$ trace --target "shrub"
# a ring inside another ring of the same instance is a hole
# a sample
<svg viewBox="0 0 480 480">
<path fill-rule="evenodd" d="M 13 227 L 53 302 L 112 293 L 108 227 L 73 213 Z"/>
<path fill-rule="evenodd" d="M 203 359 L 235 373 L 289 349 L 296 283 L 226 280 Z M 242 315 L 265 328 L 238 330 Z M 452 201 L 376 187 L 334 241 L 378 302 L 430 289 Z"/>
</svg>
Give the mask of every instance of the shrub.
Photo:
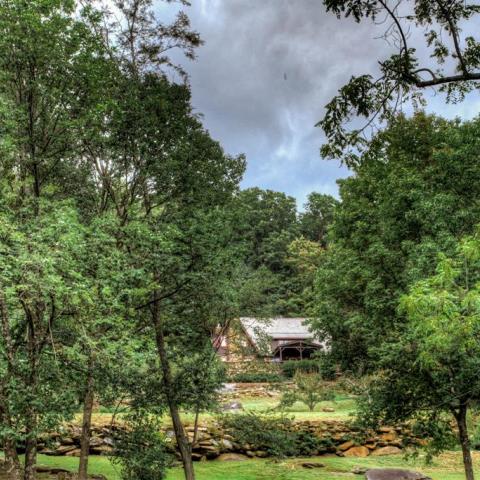
<svg viewBox="0 0 480 480">
<path fill-rule="evenodd" d="M 278 383 L 283 381 L 286 379 L 281 375 L 274 373 L 270 373 L 264 372 L 262 373 L 240 373 L 235 375 L 231 377 L 230 381 L 240 383 Z"/>
<path fill-rule="evenodd" d="M 282 370 L 284 375 L 289 378 L 293 378 L 296 372 L 299 371 L 305 373 L 317 373 L 325 380 L 334 380 L 336 377 L 336 365 L 331 355 L 323 352 L 318 352 L 310 359 L 286 361 L 282 365 Z"/>
<path fill-rule="evenodd" d="M 333 358 L 330 354 L 323 352 L 319 352 L 315 355 L 315 359 L 319 365 L 319 372 L 321 376 L 324 380 L 335 380 L 337 377 L 337 365 Z"/>
<path fill-rule="evenodd" d="M 166 477 L 167 469 L 172 465 L 173 457 L 169 452 L 163 436 L 160 432 L 162 427 L 159 419 L 145 412 L 133 412 L 126 418 L 126 428 L 118 430 L 115 434 L 114 441 L 115 440 L 113 462 L 119 464 L 121 468 L 121 478 L 124 480 L 161 480 Z"/>
<path fill-rule="evenodd" d="M 326 388 L 324 382 L 318 373 L 302 373 L 301 371 L 297 371 L 294 376 L 295 388 L 287 391 L 283 394 L 279 407 L 281 409 L 293 406 L 296 401 L 303 403 L 308 407 L 310 411 L 314 411 L 316 405 L 323 401 L 330 400 L 334 400 L 335 396 L 332 390 Z"/>
<path fill-rule="evenodd" d="M 282 370 L 285 376 L 289 378 L 293 378 L 296 372 L 299 371 L 305 373 L 320 373 L 320 366 L 319 362 L 315 359 L 306 359 L 304 360 L 293 360 L 282 363 Z"/>
<path fill-rule="evenodd" d="M 279 416 L 272 413 L 262 414 L 251 412 L 244 414 L 228 414 L 221 417 L 221 422 L 226 430 L 230 431 L 237 443 L 244 444 L 249 444 L 253 450 L 259 450 L 264 451 L 269 455 L 277 458 L 316 454 L 320 449 L 324 449 L 326 441 L 318 438 L 313 434 L 307 431 L 297 431 L 294 429 L 292 419 L 283 415 Z"/>
</svg>

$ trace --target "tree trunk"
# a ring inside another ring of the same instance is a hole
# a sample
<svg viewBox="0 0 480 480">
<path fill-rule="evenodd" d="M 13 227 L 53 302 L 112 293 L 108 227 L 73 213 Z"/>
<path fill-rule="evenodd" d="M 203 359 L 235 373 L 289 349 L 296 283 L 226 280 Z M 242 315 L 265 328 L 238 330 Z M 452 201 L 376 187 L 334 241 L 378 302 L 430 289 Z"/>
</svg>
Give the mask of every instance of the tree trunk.
<svg viewBox="0 0 480 480">
<path fill-rule="evenodd" d="M 26 443 L 25 459 L 25 463 L 24 480 L 36 480 L 36 471 L 37 449 L 37 441 L 36 437 L 31 436 L 35 435 L 35 431 L 32 431 L 30 424 L 27 433 L 28 437 Z"/>
<path fill-rule="evenodd" d="M 462 450 L 464 467 L 465 471 L 466 480 L 474 480 L 474 476 L 473 465 L 470 447 L 470 442 L 468 434 L 467 419 L 467 405 L 463 404 L 454 414 L 457 423 L 459 434 L 459 439 L 461 446 Z"/>
<path fill-rule="evenodd" d="M 13 374 L 14 362 L 14 349 L 10 331 L 9 317 L 5 297 L 3 291 L 0 291 L 0 317 L 2 329 L 1 328 L 7 361 L 7 371 L 0 386 L 0 422 L 13 432 L 13 428 L 8 401 L 8 384 Z M 21 476 L 21 467 L 15 440 L 7 436 L 4 440 L 3 445 L 6 469 L 9 479 L 14 480 L 20 480 Z"/>
<path fill-rule="evenodd" d="M 88 465 L 91 434 L 91 424 L 94 401 L 94 355 L 91 351 L 89 358 L 88 370 L 85 388 L 83 411 L 82 429 L 81 440 L 81 449 L 78 474 L 79 480 L 87 480 L 88 476 Z"/>
<path fill-rule="evenodd" d="M 4 459 L 4 467 L 7 474 L 8 480 L 21 480 L 21 467 L 16 447 L 15 442 L 9 438 L 5 438 L 3 443 Z M 4 425 L 8 426 L 10 423 L 4 410 L 2 408 L 1 411 L 0 420 Z"/>
<path fill-rule="evenodd" d="M 182 461 L 185 478 L 185 480 L 195 480 L 195 475 L 192 457 L 192 449 L 181 420 L 177 404 L 173 394 L 174 390 L 173 380 L 169 362 L 166 350 L 163 328 L 160 316 L 160 310 L 158 292 L 154 292 L 154 302 L 152 308 L 152 318 L 155 331 L 157 351 L 159 356 L 163 377 L 163 383 L 176 438 Z"/>
<path fill-rule="evenodd" d="M 16 446 L 15 441 L 8 437 L 3 440 L 3 445 L 5 468 L 9 480 L 21 480 L 21 467 Z M 6 402 L 3 396 L 0 393 L 0 422 L 4 425 L 11 428 L 11 421 Z"/>
<path fill-rule="evenodd" d="M 37 439 L 38 417 L 36 408 L 34 403 L 31 400 L 25 413 L 25 422 L 26 442 L 25 459 L 24 480 L 36 480 L 37 445 Z M 35 324 L 32 313 L 26 310 L 27 319 L 29 324 L 28 331 L 27 344 L 30 370 L 28 378 L 27 385 L 29 391 L 32 399 L 37 399 L 38 385 L 38 371 L 39 355 Z"/>
</svg>

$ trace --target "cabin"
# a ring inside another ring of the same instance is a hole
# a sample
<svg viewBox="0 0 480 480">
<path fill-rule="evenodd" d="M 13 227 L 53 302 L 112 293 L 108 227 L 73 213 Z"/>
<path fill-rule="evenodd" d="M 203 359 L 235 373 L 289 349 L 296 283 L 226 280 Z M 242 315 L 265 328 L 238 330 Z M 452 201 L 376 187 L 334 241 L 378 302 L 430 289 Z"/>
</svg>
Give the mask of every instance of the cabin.
<svg viewBox="0 0 480 480">
<path fill-rule="evenodd" d="M 326 350 L 327 344 L 318 340 L 310 330 L 305 318 L 289 318 L 281 317 L 264 319 L 249 317 L 241 317 L 220 334 L 216 339 L 217 351 L 222 359 L 227 362 L 250 361 L 256 359 L 263 359 L 264 361 L 280 363 L 289 360 L 296 360 L 309 359 L 316 351 Z"/>
</svg>

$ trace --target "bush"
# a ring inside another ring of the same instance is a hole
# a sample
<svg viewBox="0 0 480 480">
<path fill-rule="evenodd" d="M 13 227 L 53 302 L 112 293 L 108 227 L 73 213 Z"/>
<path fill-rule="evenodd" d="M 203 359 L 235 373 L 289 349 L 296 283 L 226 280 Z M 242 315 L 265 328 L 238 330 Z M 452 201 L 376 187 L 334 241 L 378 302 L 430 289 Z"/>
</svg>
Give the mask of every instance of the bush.
<svg viewBox="0 0 480 480">
<path fill-rule="evenodd" d="M 226 430 L 230 432 L 237 442 L 241 444 L 249 444 L 252 450 L 264 451 L 270 456 L 278 458 L 317 454 L 320 450 L 324 450 L 328 440 L 323 440 L 318 438 L 313 434 L 307 431 L 296 431 L 293 427 L 292 419 L 285 416 L 279 416 L 271 413 L 265 414 L 259 414 L 250 412 L 246 414 L 228 414 L 221 417 L 221 422 Z"/>
<path fill-rule="evenodd" d="M 327 389 L 324 382 L 319 374 L 315 373 L 304 373 L 298 370 L 297 371 L 293 379 L 295 384 L 295 389 L 290 389 L 283 393 L 279 407 L 280 409 L 284 409 L 293 406 L 297 401 L 303 403 L 308 407 L 310 411 L 314 411 L 316 405 L 323 401 L 334 400 L 335 396 L 332 390 Z"/>
<path fill-rule="evenodd" d="M 289 378 L 293 378 L 296 372 L 299 371 L 303 373 L 313 373 L 320 374 L 323 380 L 334 380 L 336 377 L 336 365 L 332 358 L 329 354 L 318 352 L 314 357 L 310 359 L 286 361 L 282 365 L 282 370 L 284 375 Z"/>
<path fill-rule="evenodd" d="M 169 451 L 164 438 L 160 432 L 162 427 L 159 419 L 145 412 L 134 412 L 126 418 L 126 428 L 118 430 L 115 434 L 114 441 L 114 453 L 113 462 L 120 465 L 121 469 L 121 476 L 122 480 L 161 480 L 165 478 L 168 468 L 172 465 L 173 457 Z"/>
<path fill-rule="evenodd" d="M 303 373 L 320 373 L 320 366 L 319 362 L 315 359 L 306 359 L 304 360 L 293 360 L 282 363 L 282 370 L 284 375 L 289 378 L 293 378 L 298 370 Z"/>
<path fill-rule="evenodd" d="M 262 373 L 241 373 L 237 374 L 230 378 L 230 382 L 243 383 L 278 383 L 283 381 L 286 379 L 281 375 L 274 373 L 270 373 L 264 372 Z"/>
<path fill-rule="evenodd" d="M 335 380 L 337 377 L 337 365 L 333 358 L 329 353 L 320 352 L 315 355 L 315 359 L 319 364 L 319 372 L 321 376 L 324 380 Z"/>
</svg>

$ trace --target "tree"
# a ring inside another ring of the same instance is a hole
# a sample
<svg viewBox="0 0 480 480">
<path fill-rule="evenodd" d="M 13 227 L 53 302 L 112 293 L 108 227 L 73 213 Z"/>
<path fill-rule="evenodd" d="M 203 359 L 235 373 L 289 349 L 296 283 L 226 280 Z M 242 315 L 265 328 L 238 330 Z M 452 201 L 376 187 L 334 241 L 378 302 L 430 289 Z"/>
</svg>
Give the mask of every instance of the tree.
<svg viewBox="0 0 480 480">
<path fill-rule="evenodd" d="M 72 0 L 8 1 L 0 5 L 0 118 L 0 182 L 0 306 L 2 333 L 0 340 L 0 435 L 8 464 L 16 478 L 34 479 L 38 435 L 54 428 L 78 406 L 78 396 L 83 404 L 82 450 L 79 469 L 81 480 L 87 476 L 91 416 L 94 398 L 124 389 L 136 397 L 135 372 L 127 371 L 114 380 L 104 372 L 118 359 L 120 351 L 144 372 L 147 360 L 160 388 L 144 411 L 170 411 L 187 479 L 194 479 L 191 444 L 180 418 L 180 407 L 199 414 L 213 403 L 222 377 L 210 340 L 217 321 L 237 311 L 229 279 L 236 257 L 229 248 L 232 237 L 232 222 L 228 211 L 244 169 L 244 157 L 231 157 L 209 136 L 192 110 L 188 83 L 173 83 L 166 74 L 173 68 L 185 78 L 184 71 L 169 58 L 168 51 L 178 48 L 190 59 L 201 40 L 182 12 L 170 26 L 157 20 L 151 0 L 113 1 L 115 15 L 96 7 L 100 2 L 76 2 Z M 21 472 L 17 445 L 26 441 L 25 472 Z"/>
<path fill-rule="evenodd" d="M 480 382 L 477 375 L 480 364 L 480 344 L 479 340 L 480 324 L 480 243 L 478 233 L 461 241 L 452 257 L 441 256 L 434 275 L 414 284 L 401 300 L 400 307 L 407 317 L 406 329 L 400 338 L 383 346 L 378 350 L 380 371 L 369 392 L 370 401 L 363 404 L 365 418 L 387 421 L 412 420 L 432 436 L 434 447 L 438 450 L 446 447 L 449 429 L 449 422 L 445 415 L 449 415 L 455 420 L 458 433 L 458 441 L 461 445 L 466 476 L 467 480 L 474 479 L 467 424 L 467 411 L 480 400 Z"/>
<path fill-rule="evenodd" d="M 380 73 L 377 79 L 368 74 L 353 77 L 327 105 L 325 117 L 319 123 L 327 137 L 327 143 L 321 148 L 322 155 L 326 157 L 342 157 L 349 166 L 359 161 L 356 151 L 366 146 L 368 141 L 367 129 L 375 124 L 392 120 L 396 113 L 396 105 L 407 100 L 421 101 L 421 92 L 430 86 L 446 93 L 448 102 L 456 102 L 463 99 L 468 92 L 480 88 L 480 43 L 476 27 L 477 16 L 480 12 L 478 3 L 458 0 L 323 0 L 325 7 L 338 17 L 352 17 L 357 23 L 366 20 L 386 25 L 385 37 L 396 50 L 388 59 L 379 62 Z M 423 46 L 430 54 L 429 60 L 423 61 L 417 51 L 420 47 L 413 32 L 424 36 Z M 366 124 L 361 128 L 348 130 L 349 123 L 357 117 L 367 118 Z"/>
<path fill-rule="evenodd" d="M 311 412 L 312 412 L 319 403 L 323 401 L 330 400 L 334 398 L 333 394 L 326 389 L 325 384 L 320 375 L 316 373 L 306 373 L 299 371 L 297 371 L 294 376 L 295 388 L 284 393 L 279 404 L 279 408 L 285 409 L 284 408 L 293 406 L 297 402 L 305 403 Z"/>
<path fill-rule="evenodd" d="M 284 267 L 283 260 L 286 254 L 286 247 L 297 234 L 297 215 L 295 199 L 279 192 L 257 188 L 251 188 L 240 191 L 238 198 L 238 216 L 237 237 L 244 243 L 246 251 L 246 263 L 254 268 L 264 265 L 275 273 L 280 273 Z"/>
<path fill-rule="evenodd" d="M 0 5 L 0 28 L 2 32 L 0 43 L 0 67 L 1 93 L 13 112 L 11 116 L 15 147 L 15 168 L 21 181 L 16 183 L 20 197 L 30 196 L 35 199 L 39 199 L 43 190 L 53 183 L 53 177 L 58 177 L 65 164 L 71 165 L 72 156 L 79 153 L 77 133 L 84 120 L 88 107 L 86 100 L 94 74 L 94 66 L 98 63 L 103 63 L 103 56 L 99 49 L 99 40 L 88 28 L 84 21 L 75 17 L 75 2 L 68 0 L 43 0 L 36 2 L 27 2 L 20 0 L 8 0 Z"/>
<path fill-rule="evenodd" d="M 213 297 L 214 288 L 225 270 L 219 261 L 226 259 L 222 254 L 225 243 L 220 232 L 229 232 L 222 220 L 222 205 L 229 200 L 238 183 L 244 167 L 243 157 L 233 158 L 225 155 L 219 144 L 213 141 L 192 112 L 188 85 L 171 83 L 167 78 L 166 67 L 181 71 L 166 54 L 171 48 L 179 48 L 191 59 L 194 55 L 194 48 L 200 44 L 199 35 L 190 30 L 188 19 L 182 12 L 171 26 L 158 22 L 149 0 L 133 0 L 125 2 L 113 2 L 122 20 L 111 22 L 105 35 L 106 48 L 117 67 L 117 77 L 110 92 L 111 98 L 94 118 L 93 128 L 84 140 L 87 157 L 94 170 L 99 190 L 97 208 L 101 211 L 113 211 L 118 220 L 116 232 L 117 246 L 128 257 L 131 270 L 134 274 L 128 308 L 130 320 L 135 320 L 135 328 L 148 333 L 151 347 L 155 346 L 158 360 L 157 373 L 161 379 L 161 391 L 147 408 L 168 407 L 187 479 L 194 479 L 194 473 L 190 443 L 180 417 L 179 408 L 192 403 L 191 397 L 195 392 L 181 391 L 177 378 L 183 370 L 180 360 L 176 361 L 178 350 L 190 348 L 190 358 L 197 358 L 196 368 L 212 366 L 199 360 L 198 354 L 212 348 L 210 341 L 212 310 L 217 307 L 218 297 Z M 214 393 L 206 388 L 196 403 L 197 412 L 203 408 L 205 397 Z"/>
<path fill-rule="evenodd" d="M 292 241 L 288 248 L 288 255 L 287 262 L 292 267 L 293 273 L 291 280 L 293 286 L 291 296 L 289 300 L 291 304 L 297 304 L 300 311 L 307 312 L 314 297 L 314 285 L 317 271 L 322 258 L 322 254 L 324 250 L 319 243 L 300 237 Z"/>
<path fill-rule="evenodd" d="M 333 221 L 334 213 L 335 209 L 339 202 L 336 199 L 329 195 L 312 192 L 308 197 L 307 203 L 305 205 L 305 211 L 299 215 L 300 232 L 305 238 L 313 242 L 318 242 L 322 247 L 326 247 L 327 243 L 327 232 L 329 227 Z"/>
<path fill-rule="evenodd" d="M 396 336 L 405 324 L 405 316 L 397 310 L 399 300 L 412 282 L 432 274 L 438 251 L 452 253 L 459 238 L 472 232 L 479 218 L 480 174 L 477 158 L 480 121 L 450 122 L 418 113 L 413 119 L 398 118 L 390 127 L 375 138 L 369 151 L 363 155 L 361 165 L 355 168 L 355 175 L 340 182 L 341 203 L 336 210 L 329 247 L 322 255 L 315 285 L 316 291 L 312 314 L 312 325 L 319 335 L 327 335 L 331 340 L 332 352 L 341 361 L 343 368 L 361 371 L 373 367 L 375 356 L 371 349 Z"/>
<path fill-rule="evenodd" d="M 292 289 L 297 287 L 292 280 L 294 273 L 292 268 L 288 261 L 288 248 L 290 244 L 299 234 L 296 204 L 294 199 L 281 192 L 252 188 L 240 191 L 233 208 L 236 221 L 234 225 L 234 241 L 238 244 L 239 256 L 243 257 L 244 269 L 239 272 L 243 277 L 241 290 L 245 292 L 257 291 L 254 295 L 255 302 L 245 302 L 240 313 L 244 315 L 258 315 L 262 316 L 283 315 L 297 315 L 301 313 L 296 302 L 291 302 Z"/>
<path fill-rule="evenodd" d="M 69 318 L 78 314 L 78 307 L 83 301 L 83 285 L 78 263 L 78 252 L 82 248 L 83 230 L 75 210 L 70 205 L 43 201 L 33 203 L 42 210 L 41 216 L 31 212 L 31 205 L 19 211 L 16 204 L 17 198 L 8 194 L 3 187 L 0 220 L 0 246 L 1 252 L 0 271 L 2 336 L 0 346 L 3 355 L 0 364 L 2 371 L 0 390 L 0 407 L 4 427 L 1 434 L 6 446 L 6 458 L 13 470 L 14 478 L 20 478 L 17 448 L 19 441 L 26 444 L 24 480 L 34 480 L 38 435 L 46 430 L 54 428 L 63 420 L 73 414 L 76 405 L 73 388 L 68 388 L 67 373 L 58 360 L 55 341 L 56 333 Z"/>
</svg>

